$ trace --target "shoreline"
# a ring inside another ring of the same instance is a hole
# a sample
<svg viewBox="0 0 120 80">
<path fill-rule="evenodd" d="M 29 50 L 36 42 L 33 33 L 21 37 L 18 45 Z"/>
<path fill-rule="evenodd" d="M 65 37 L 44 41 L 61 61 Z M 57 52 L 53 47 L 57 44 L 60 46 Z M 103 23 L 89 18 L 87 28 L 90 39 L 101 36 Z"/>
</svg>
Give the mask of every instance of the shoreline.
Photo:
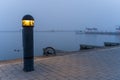
<svg viewBox="0 0 120 80">
<path fill-rule="evenodd" d="M 110 50 L 115 48 L 120 47 L 120 46 L 114 46 L 112 47 L 108 47 L 98 48 L 86 50 L 74 51 L 66 51 L 58 53 L 57 54 L 56 56 L 51 56 L 53 55 L 47 56 L 36 56 L 34 57 L 34 61 L 47 59 L 60 56 L 72 55 L 73 54 L 78 54 L 78 53 L 82 54 L 85 53 L 83 54 L 91 52 L 103 51 L 109 49 L 110 49 Z M 3 65 L 14 63 L 13 64 L 23 63 L 23 59 L 19 58 L 17 59 L 5 60 L 1 60 L 0 62 L 0 66 Z"/>
</svg>

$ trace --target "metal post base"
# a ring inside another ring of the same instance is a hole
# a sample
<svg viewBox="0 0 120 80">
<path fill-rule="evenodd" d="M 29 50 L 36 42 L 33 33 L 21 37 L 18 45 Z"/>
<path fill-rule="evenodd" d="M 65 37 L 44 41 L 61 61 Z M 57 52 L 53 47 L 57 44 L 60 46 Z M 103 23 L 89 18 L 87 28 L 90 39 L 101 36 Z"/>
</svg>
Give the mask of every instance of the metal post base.
<svg viewBox="0 0 120 80">
<path fill-rule="evenodd" d="M 24 72 L 29 72 L 34 71 L 34 68 L 27 68 L 29 67 L 23 69 Z"/>
</svg>

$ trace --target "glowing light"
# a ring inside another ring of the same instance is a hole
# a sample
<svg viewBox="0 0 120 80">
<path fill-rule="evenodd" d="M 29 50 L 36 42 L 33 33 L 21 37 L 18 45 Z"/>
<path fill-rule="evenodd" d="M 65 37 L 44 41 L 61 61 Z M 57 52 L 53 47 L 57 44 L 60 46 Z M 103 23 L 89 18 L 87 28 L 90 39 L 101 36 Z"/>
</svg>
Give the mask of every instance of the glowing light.
<svg viewBox="0 0 120 80">
<path fill-rule="evenodd" d="M 22 25 L 25 27 L 33 27 L 34 25 L 34 20 L 22 20 Z"/>
</svg>

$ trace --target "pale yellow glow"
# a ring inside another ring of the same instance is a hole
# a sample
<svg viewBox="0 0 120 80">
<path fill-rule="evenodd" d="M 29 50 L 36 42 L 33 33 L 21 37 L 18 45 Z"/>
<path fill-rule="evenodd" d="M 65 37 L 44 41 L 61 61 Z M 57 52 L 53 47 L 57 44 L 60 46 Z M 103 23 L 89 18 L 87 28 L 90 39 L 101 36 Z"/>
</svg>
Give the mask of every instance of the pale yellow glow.
<svg viewBox="0 0 120 80">
<path fill-rule="evenodd" d="M 34 20 L 22 20 L 22 25 L 28 27 L 34 26 Z"/>
</svg>

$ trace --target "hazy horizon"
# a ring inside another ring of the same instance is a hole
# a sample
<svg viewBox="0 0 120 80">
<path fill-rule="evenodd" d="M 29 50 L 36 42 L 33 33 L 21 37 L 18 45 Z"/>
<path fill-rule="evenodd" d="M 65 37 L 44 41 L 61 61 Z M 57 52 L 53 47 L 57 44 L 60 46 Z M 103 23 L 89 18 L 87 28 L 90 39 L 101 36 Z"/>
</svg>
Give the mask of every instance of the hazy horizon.
<svg viewBox="0 0 120 80">
<path fill-rule="evenodd" d="M 120 24 L 120 8 L 119 10 L 120 5 L 120 1 L 118 0 L 88 0 L 90 1 L 84 0 L 43 0 L 29 0 L 31 1 L 23 0 L 18 0 L 20 1 L 14 0 L 0 0 L 0 30 L 18 30 L 22 29 L 21 24 L 21 20 L 23 16 L 27 14 L 31 14 L 35 19 L 35 30 L 82 30 L 86 28 L 87 27 L 94 27 L 100 29 L 98 30 L 114 31 L 116 27 L 118 27 Z"/>
</svg>

